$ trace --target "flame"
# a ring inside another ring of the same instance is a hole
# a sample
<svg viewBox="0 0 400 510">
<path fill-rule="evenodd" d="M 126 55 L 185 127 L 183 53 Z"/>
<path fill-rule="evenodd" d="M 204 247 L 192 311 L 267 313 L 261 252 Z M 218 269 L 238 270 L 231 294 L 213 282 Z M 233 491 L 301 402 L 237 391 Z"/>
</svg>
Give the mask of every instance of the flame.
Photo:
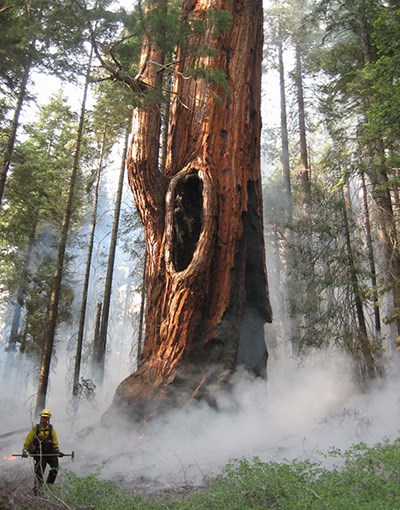
<svg viewBox="0 0 400 510">
<path fill-rule="evenodd" d="M 7 461 L 14 461 L 18 458 L 16 457 L 15 457 L 11 455 L 12 456 L 4 456 L 3 459 Z"/>
</svg>

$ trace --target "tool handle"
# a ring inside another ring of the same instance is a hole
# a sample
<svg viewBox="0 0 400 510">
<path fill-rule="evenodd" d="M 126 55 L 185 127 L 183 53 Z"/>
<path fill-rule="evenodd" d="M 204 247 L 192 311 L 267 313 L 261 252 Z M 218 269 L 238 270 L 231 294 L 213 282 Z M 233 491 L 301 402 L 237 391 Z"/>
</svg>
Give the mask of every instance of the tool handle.
<svg viewBox="0 0 400 510">
<path fill-rule="evenodd" d="M 39 456 L 43 457 L 54 456 L 58 456 L 58 454 L 42 454 L 38 453 L 40 454 L 28 454 L 28 457 L 33 456 Z M 75 455 L 74 451 L 73 450 L 72 453 L 67 454 L 63 454 L 64 457 L 71 457 L 73 460 Z M 26 458 L 24 455 L 20 454 L 12 454 L 12 457 L 22 457 Z"/>
</svg>

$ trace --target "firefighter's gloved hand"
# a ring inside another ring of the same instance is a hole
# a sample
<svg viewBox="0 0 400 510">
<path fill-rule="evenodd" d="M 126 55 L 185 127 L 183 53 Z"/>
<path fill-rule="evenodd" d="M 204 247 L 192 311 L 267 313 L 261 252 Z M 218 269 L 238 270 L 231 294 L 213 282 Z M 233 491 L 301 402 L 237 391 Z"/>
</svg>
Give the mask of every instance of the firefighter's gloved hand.
<svg viewBox="0 0 400 510">
<path fill-rule="evenodd" d="M 63 457 L 64 455 L 64 453 L 62 452 L 58 452 L 58 457 Z"/>
<path fill-rule="evenodd" d="M 23 458 L 27 458 L 28 457 L 28 453 L 26 449 L 23 449 L 22 452 L 22 456 Z"/>
</svg>

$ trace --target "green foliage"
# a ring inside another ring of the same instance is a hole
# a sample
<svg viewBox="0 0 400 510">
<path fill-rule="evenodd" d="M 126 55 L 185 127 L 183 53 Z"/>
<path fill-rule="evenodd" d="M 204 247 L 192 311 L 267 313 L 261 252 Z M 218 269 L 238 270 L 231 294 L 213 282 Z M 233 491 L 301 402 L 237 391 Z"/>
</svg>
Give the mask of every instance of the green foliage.
<svg viewBox="0 0 400 510">
<path fill-rule="evenodd" d="M 6 0 L 0 9 L 0 31 L 2 35 L 0 42 L 0 97 L 1 105 L 13 103 L 24 75 L 31 73 L 33 69 L 39 72 L 57 76 L 61 79 L 76 82 L 85 71 L 85 65 L 88 59 L 88 41 L 95 40 L 98 51 L 108 55 L 115 42 L 116 34 L 120 33 L 127 15 L 123 10 L 115 11 L 112 6 L 113 0 L 104 0 L 93 2 L 80 2 L 40 0 L 16 3 L 10 0 Z M 31 99 L 27 93 L 23 100 Z"/>
<path fill-rule="evenodd" d="M 317 467 L 308 462 L 295 462 L 290 465 L 281 464 L 273 462 L 265 463 L 256 458 L 251 461 L 241 460 L 228 464 L 223 475 L 215 480 L 212 485 L 215 508 L 221 508 L 225 507 L 234 509 L 247 508 L 259 509 L 264 508 L 281 508 L 285 504 L 296 501 L 306 485 L 311 484 L 315 476 L 314 472 L 319 471 Z"/>
<path fill-rule="evenodd" d="M 63 475 L 48 494 L 48 498 L 59 505 L 61 501 L 67 502 L 69 508 L 74 509 L 89 507 L 101 510 L 126 510 L 134 508 L 144 510 L 174 509 L 179 510 L 202 510 L 206 509 L 221 510 L 336 510 L 340 508 L 348 510 L 392 510 L 400 506 L 400 488 L 398 481 L 400 474 L 400 440 L 369 447 L 361 443 L 343 452 L 337 449 L 333 449 L 324 455 L 331 464 L 336 463 L 335 467 L 327 468 L 321 463 L 295 460 L 291 463 L 263 462 L 256 457 L 251 461 L 242 459 L 230 462 L 225 468 L 222 474 L 215 478 L 206 489 L 192 489 L 176 494 L 172 491 L 164 495 L 143 497 L 131 495 L 129 491 L 110 482 L 99 479 L 99 473 L 80 478 L 70 472 Z"/>
<path fill-rule="evenodd" d="M 295 218 L 291 227 L 294 235 L 289 246 L 290 254 L 296 262 L 296 272 L 291 275 L 294 280 L 307 282 L 307 292 L 300 301 L 293 301 L 291 311 L 293 315 L 307 318 L 306 325 L 302 328 L 299 343 L 301 348 L 335 345 L 343 348 L 348 352 L 354 353 L 354 340 L 358 335 L 356 316 L 355 290 L 352 285 L 352 268 L 355 263 L 359 282 L 367 282 L 368 273 L 364 265 L 365 257 L 362 244 L 354 243 L 351 258 L 343 234 L 346 228 L 344 217 L 344 206 L 342 194 L 343 184 L 336 190 L 334 184 L 329 191 L 326 183 L 322 181 L 320 185 L 314 185 L 312 189 L 313 207 L 309 214 Z M 360 283 L 360 292 L 358 296 L 367 306 L 368 298 L 364 286 Z M 356 226 L 350 220 L 350 226 L 353 237 L 357 236 Z M 312 232 L 312 242 L 309 240 Z"/>
<path fill-rule="evenodd" d="M 395 481 L 399 474 L 398 462 L 400 451 L 400 443 L 398 439 L 393 443 L 385 442 L 372 448 L 362 443 L 356 445 L 344 453 L 339 450 L 331 452 L 333 458 L 345 459 L 345 469 L 335 469 L 331 471 L 325 471 L 319 482 L 325 493 L 329 495 L 329 501 L 335 502 L 339 505 L 343 500 L 343 507 L 357 509 L 369 509 L 378 508 L 382 509 L 397 508 L 400 503 L 400 493 Z M 347 493 L 347 502 L 345 498 L 343 493 Z M 339 482 L 340 488 L 336 487 Z"/>
<path fill-rule="evenodd" d="M 74 2 L 62 1 L 37 0 L 17 3 L 7 0 L 5 5 L 6 9 L 0 13 L 0 24 L 2 36 L 0 44 L 0 91 L 2 83 L 11 92 L 16 88 L 24 69 L 31 65 L 43 71 L 65 76 L 68 72 L 70 78 L 76 74 L 76 59 L 80 57 L 82 51 L 83 37 L 82 25 L 78 27 L 80 20 L 76 11 Z"/>
<path fill-rule="evenodd" d="M 183 52 L 190 52 L 193 62 L 193 67 L 189 73 L 190 77 L 204 79 L 220 88 L 224 94 L 229 94 L 229 88 L 225 72 L 198 64 L 197 59 L 216 56 L 216 50 L 209 41 L 205 44 L 199 44 L 199 40 L 207 33 L 209 39 L 218 37 L 231 26 L 232 18 L 231 14 L 225 10 L 210 9 L 200 18 L 189 16 L 189 19 L 182 19 L 181 4 L 174 0 L 151 9 L 144 10 L 140 5 L 129 14 L 122 18 L 123 26 L 120 39 L 108 45 L 104 44 L 98 46 L 102 51 L 102 57 L 106 68 L 100 69 L 94 74 L 94 79 L 122 81 L 128 77 L 132 80 L 137 73 L 137 67 L 140 57 L 142 40 L 144 33 L 152 43 L 156 43 L 164 51 L 166 66 L 160 69 L 164 75 L 163 83 L 160 89 L 150 88 L 145 91 L 141 90 L 132 94 L 132 90 L 128 91 L 130 98 L 125 104 L 136 107 L 153 103 L 164 104 L 169 100 L 171 76 L 174 70 L 177 47 Z M 213 96 L 216 102 L 221 101 L 217 93 Z M 110 97 L 110 102 L 114 102 L 115 98 Z"/>
<path fill-rule="evenodd" d="M 20 333 L 21 351 L 33 356 L 40 357 L 43 348 L 44 332 L 44 323 L 47 313 L 48 297 L 51 292 L 55 253 L 52 252 L 42 258 L 38 267 L 25 288 L 25 299 L 24 303 L 26 311 L 25 324 L 23 336 Z M 74 295 L 71 285 L 69 271 L 66 270 L 63 281 L 61 291 L 62 298 L 60 302 L 57 319 L 59 323 L 65 322 L 71 319 L 71 312 Z M 71 260 L 65 263 L 66 268 L 71 264 Z"/>
<path fill-rule="evenodd" d="M 353 126 L 359 131 L 353 135 L 364 146 L 380 140 L 387 146 L 398 145 L 399 136 L 400 78 L 399 70 L 400 58 L 400 51 L 397 34 L 400 29 L 400 11 L 397 7 L 370 0 L 364 4 L 362 13 L 354 3 L 347 3 L 345 8 L 340 2 L 332 1 L 320 2 L 319 14 L 326 25 L 326 38 L 324 47 L 319 54 L 319 65 L 328 78 L 322 89 L 325 106 L 323 110 L 328 118 L 342 124 L 344 119 L 352 118 L 358 125 Z M 331 110 L 325 107 L 332 103 Z"/>
<path fill-rule="evenodd" d="M 134 105 L 137 106 L 131 92 L 121 83 L 116 84 L 109 81 L 99 83 L 95 89 L 96 95 L 96 102 L 90 120 L 90 128 L 93 133 L 98 146 L 102 143 L 103 134 L 104 128 L 106 131 L 106 155 L 119 138 L 124 136 L 125 131 L 129 125 Z"/>
<path fill-rule="evenodd" d="M 144 15 L 142 12 L 142 24 L 141 29 L 163 49 L 166 55 L 172 55 L 175 51 L 177 45 L 182 43 L 183 39 L 184 31 L 181 21 L 181 8 L 179 2 L 174 1 L 172 2 L 168 2 L 168 6 L 162 5 L 154 9 L 148 10 Z"/>
<path fill-rule="evenodd" d="M 214 36 L 220 36 L 230 28 L 232 24 L 232 16 L 229 11 L 223 9 L 221 10 L 210 10 L 208 18 L 208 22 L 212 29 Z"/>
<path fill-rule="evenodd" d="M 23 58 L 21 49 L 24 45 L 24 34 L 20 32 L 19 27 L 18 13 L 15 7 L 14 2 L 5 0 L 2 4 L 0 12 L 0 31 L 2 35 L 0 45 L 0 92 L 4 92 L 4 89 L 12 90 L 17 82 L 18 76 L 18 68 L 17 61 L 20 65 Z"/>
<path fill-rule="evenodd" d="M 19 257 L 13 261 L 17 268 L 23 256 L 31 232 L 36 229 L 38 224 L 46 221 L 61 224 L 63 202 L 62 197 L 68 181 L 68 170 L 72 164 L 72 149 L 75 136 L 75 118 L 61 96 L 57 95 L 50 100 L 49 104 L 43 107 L 36 122 L 26 126 L 27 139 L 17 146 L 12 172 L 8 180 L 3 206 L 7 213 L 2 215 L 0 222 L 0 251 L 3 257 L 7 257 L 7 253 L 17 251 Z M 5 274 L 0 278 L 4 281 Z"/>
<path fill-rule="evenodd" d="M 204 79 L 210 83 L 220 86 L 225 94 L 230 94 L 230 87 L 225 73 L 216 69 L 212 69 L 204 66 L 199 66 L 194 72 L 194 76 L 198 78 L 200 77 Z"/>
<path fill-rule="evenodd" d="M 323 0 L 316 2 L 291 2 L 275 2 L 267 15 L 267 45 L 276 67 L 277 50 L 282 47 L 286 57 L 295 44 L 300 47 L 302 60 L 303 94 L 306 121 L 310 187 L 309 197 L 304 193 L 298 175 L 298 126 L 291 123 L 291 118 L 298 117 L 298 97 L 293 98 L 297 106 L 291 106 L 292 93 L 286 85 L 291 166 L 291 195 L 293 207 L 293 221 L 287 226 L 283 189 L 283 183 L 270 180 L 265 202 L 283 264 L 288 263 L 287 276 L 291 317 L 297 321 L 292 334 L 299 338 L 300 346 L 337 345 L 356 355 L 362 311 L 367 315 L 393 283 L 392 277 L 383 283 L 383 269 L 374 241 L 369 245 L 360 175 L 366 176 L 370 217 L 369 230 L 380 220 L 379 213 L 371 205 L 377 194 L 390 192 L 395 205 L 399 186 L 400 95 L 399 52 L 400 11 L 397 3 L 368 0 L 361 2 L 344 2 L 336 0 Z M 368 322 L 367 328 L 372 351 L 378 347 L 373 329 Z M 316 117 L 320 122 L 316 130 L 318 141 L 313 137 L 312 122 Z M 290 64 L 291 58 L 285 58 L 283 64 Z M 318 104 L 319 112 L 314 111 L 313 106 Z"/>
<path fill-rule="evenodd" d="M 366 115 L 367 121 L 364 132 L 364 136 L 366 140 L 384 139 L 388 143 L 397 145 L 400 137 L 400 116 L 399 112 L 400 106 L 400 47 L 397 34 L 400 29 L 400 9 L 396 7 L 388 7 L 380 10 L 373 23 L 373 36 L 377 54 L 377 59 L 366 64 L 360 73 L 361 78 L 369 85 L 368 89 Z"/>
<path fill-rule="evenodd" d="M 220 36 L 230 28 L 232 23 L 232 17 L 229 11 L 225 10 L 210 9 L 200 18 L 190 19 L 189 25 L 190 35 L 203 35 L 209 32 L 214 37 Z"/>
<path fill-rule="evenodd" d="M 24 337 L 28 339 L 22 348 L 32 353 L 40 353 L 43 336 L 43 323 L 46 313 L 55 260 L 57 243 L 65 207 L 65 192 L 67 188 L 73 163 L 74 146 L 76 137 L 76 118 L 60 94 L 56 94 L 42 107 L 36 120 L 25 127 L 27 138 L 16 147 L 15 156 L 4 197 L 3 206 L 6 213 L 0 216 L 0 251 L 2 262 L 0 269 L 1 290 L 3 300 L 12 299 L 18 287 L 23 286 L 23 301 L 26 311 Z M 63 322 L 70 318 L 73 295 L 69 281 L 67 256 L 58 321 Z M 75 222 L 79 220 L 85 200 L 84 191 L 86 179 L 84 173 L 79 172 L 73 206 L 75 213 Z M 31 252 L 29 266 L 25 267 L 24 261 L 27 251 Z"/>
<path fill-rule="evenodd" d="M 108 481 L 100 480 L 97 473 L 81 478 L 69 472 L 64 482 L 53 487 L 58 498 L 64 501 L 68 501 L 69 508 L 79 508 L 80 505 L 86 504 L 93 508 L 100 510 L 116 509 L 117 510 L 128 510 L 132 508 L 140 508 L 134 505 L 140 504 L 141 498 L 133 498 L 128 492 L 117 485 Z"/>
</svg>

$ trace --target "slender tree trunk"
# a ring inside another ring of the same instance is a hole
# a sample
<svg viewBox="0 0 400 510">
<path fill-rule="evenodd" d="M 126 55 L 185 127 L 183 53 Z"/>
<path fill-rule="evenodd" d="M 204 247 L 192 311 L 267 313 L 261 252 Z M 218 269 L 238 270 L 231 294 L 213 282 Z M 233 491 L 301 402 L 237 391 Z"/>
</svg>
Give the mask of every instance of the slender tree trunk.
<svg viewBox="0 0 400 510">
<path fill-rule="evenodd" d="M 19 282 L 15 298 L 14 310 L 9 338 L 8 342 L 6 359 L 5 360 L 5 367 L 3 377 L 4 381 L 3 386 L 9 389 L 13 387 L 12 378 L 12 372 L 18 372 L 18 366 L 15 365 L 15 354 L 17 342 L 19 339 L 21 341 L 20 348 L 20 352 L 23 352 L 22 346 L 24 339 L 19 338 L 19 333 L 22 311 L 26 290 L 28 283 L 28 274 L 30 262 L 36 234 L 37 221 L 34 221 L 27 245 Z M 19 384 L 19 381 L 14 381 L 15 384 Z"/>
<path fill-rule="evenodd" d="M 23 353 L 26 351 L 27 339 L 28 333 L 27 328 L 27 324 L 25 320 L 25 322 L 24 327 L 22 335 L 20 350 L 21 353 Z"/>
<path fill-rule="evenodd" d="M 382 245 L 384 256 L 384 278 L 388 289 L 391 289 L 395 311 L 393 316 L 388 319 L 395 322 L 397 329 L 397 335 L 400 336 L 400 252 L 398 246 L 398 235 L 393 210 L 389 188 L 388 179 L 383 165 L 379 168 L 369 168 L 368 175 L 372 183 L 372 195 L 377 207 L 378 217 L 378 239 Z M 380 157 L 384 158 L 383 153 Z"/>
<path fill-rule="evenodd" d="M 289 357 L 293 353 L 292 332 L 292 323 L 290 317 L 290 303 L 288 287 L 288 269 L 286 264 L 287 258 L 287 251 L 283 248 L 282 233 L 280 228 L 273 225 L 266 224 L 266 241 L 267 259 L 269 262 L 270 269 L 268 274 L 270 287 L 282 289 L 282 292 L 277 293 L 271 300 L 274 308 L 274 318 L 273 325 L 274 337 L 269 339 L 269 345 L 273 355 L 276 356 L 281 348 L 281 355 Z"/>
<path fill-rule="evenodd" d="M 98 302 L 96 306 L 95 324 L 94 331 L 93 342 L 93 346 L 92 353 L 93 351 L 92 360 L 92 365 L 94 370 L 92 371 L 95 371 L 96 367 L 96 353 L 99 351 L 100 333 L 101 313 L 102 307 L 102 303 Z"/>
<path fill-rule="evenodd" d="M 293 222 L 293 204 L 291 186 L 291 174 L 289 154 L 289 142 L 287 118 L 285 75 L 281 29 L 279 27 L 278 57 L 280 84 L 280 97 L 281 153 L 281 157 L 285 190 L 287 215 L 289 225 L 289 229 L 286 229 L 286 265 L 285 269 L 286 277 L 283 279 L 286 281 L 287 293 L 286 299 L 289 303 L 284 308 L 285 311 L 283 325 L 286 333 L 285 337 L 290 340 L 293 355 L 297 357 L 299 350 L 300 326 L 298 318 L 291 311 L 297 309 L 299 298 L 302 294 L 293 276 L 294 274 L 295 261 L 293 257 L 293 248 L 295 236 L 291 226 Z"/>
<path fill-rule="evenodd" d="M 372 182 L 372 195 L 377 206 L 379 226 L 378 233 L 378 238 L 383 248 L 384 254 L 384 267 L 386 286 L 391 289 L 395 314 L 387 319 L 396 324 L 397 332 L 397 340 L 400 336 L 400 260 L 399 239 L 390 191 L 384 141 L 378 138 L 374 143 L 370 142 L 368 148 L 370 165 L 366 172 Z M 367 15 L 365 2 L 361 0 L 358 4 L 359 18 L 359 32 L 365 64 L 373 62 L 377 59 L 377 52 L 372 40 L 371 34 L 372 30 Z M 365 111 L 367 111 L 368 101 L 368 95 L 364 95 Z M 365 86 L 365 90 L 372 85 L 367 80 Z"/>
<path fill-rule="evenodd" d="M 128 326 L 130 322 L 130 300 L 132 292 L 131 284 L 131 280 L 129 278 L 128 281 L 125 297 L 124 305 L 123 324 L 123 335 L 125 339 L 127 336 L 128 330 Z"/>
<path fill-rule="evenodd" d="M 287 119 L 286 99 L 285 82 L 285 73 L 283 57 L 283 45 L 281 41 L 279 41 L 278 46 L 279 71 L 280 83 L 280 97 L 281 141 L 281 157 L 286 198 L 286 205 L 289 223 L 292 223 L 293 207 L 292 203 L 291 182 L 289 151 L 289 143 Z"/>
<path fill-rule="evenodd" d="M 355 264 L 351 239 L 348 215 L 350 208 L 350 204 L 346 197 L 344 190 L 342 188 L 343 212 L 346 244 L 350 275 L 350 283 L 355 304 L 358 327 L 358 333 L 356 351 L 357 360 L 359 363 L 362 380 L 364 385 L 374 378 L 379 374 L 379 370 L 374 359 L 372 346 L 369 340 L 361 296 L 361 291 L 358 280 L 357 272 Z"/>
<path fill-rule="evenodd" d="M 11 350 L 15 350 L 20 325 L 21 315 L 27 284 L 27 279 L 30 262 L 35 240 L 37 224 L 37 220 L 32 224 L 32 228 L 28 242 L 22 267 L 21 276 L 16 295 L 13 318 L 9 339 L 8 348 Z"/>
<path fill-rule="evenodd" d="M 358 8 L 359 30 L 360 39 L 362 52 L 363 52 L 365 62 L 372 63 L 377 57 L 377 52 L 375 47 L 371 36 L 372 30 L 371 26 L 368 20 L 368 16 L 366 10 L 370 7 L 366 5 L 365 0 L 356 0 Z"/>
<path fill-rule="evenodd" d="M 114 215 L 111 237 L 105 284 L 102 312 L 102 316 L 100 329 L 99 348 L 95 355 L 95 359 L 97 366 L 97 375 L 96 373 L 97 382 L 101 384 L 104 378 L 105 362 L 105 357 L 107 341 L 107 335 L 110 307 L 112 288 L 112 283 L 115 259 L 117 240 L 121 207 L 127 150 L 129 135 L 129 131 L 127 130 L 125 137 L 120 170 Z"/>
<path fill-rule="evenodd" d="M 35 412 L 36 416 L 45 405 L 46 401 L 49 378 L 50 368 L 57 322 L 58 309 L 63 271 L 67 239 L 71 217 L 74 191 L 79 168 L 79 162 L 83 133 L 90 74 L 92 62 L 93 49 L 92 47 L 87 68 L 82 102 L 74 154 L 73 165 L 68 188 L 66 203 L 59 241 L 57 259 L 53 279 L 47 314 L 44 337 L 44 342 L 40 366 L 39 379 Z"/>
<path fill-rule="evenodd" d="M 307 336 L 314 326 L 314 315 L 318 305 L 319 297 L 316 293 L 314 285 L 315 277 L 315 271 L 314 264 L 309 264 L 309 273 L 304 281 L 295 278 L 296 257 L 289 253 L 288 260 L 289 272 L 292 276 L 289 285 L 289 297 L 292 307 L 296 310 L 291 319 L 294 325 L 293 330 L 292 345 L 294 356 L 301 352 L 303 337 Z M 312 211 L 311 188 L 311 173 L 309 161 L 307 142 L 306 112 L 305 108 L 302 55 L 300 44 L 295 44 L 295 67 L 294 80 L 297 103 L 300 159 L 300 179 L 301 201 L 300 213 L 306 221 L 310 219 Z M 298 245 L 301 251 L 310 249 L 314 243 L 312 229 L 304 235 L 297 236 L 295 231 L 290 240 L 293 246 Z M 303 302 L 307 311 L 306 315 L 298 312 L 304 307 Z M 302 324 L 306 333 L 301 333 Z"/>
<path fill-rule="evenodd" d="M 375 332 L 376 336 L 380 339 L 381 333 L 380 302 L 379 297 L 377 275 L 375 264 L 375 260 L 372 234 L 367 189 L 365 181 L 365 176 L 363 172 L 361 172 L 361 180 L 363 195 L 363 200 L 365 220 L 366 236 L 367 241 L 368 257 L 371 276 L 371 282 L 373 301 Z"/>
<path fill-rule="evenodd" d="M 297 97 L 298 114 L 300 149 L 300 167 L 302 188 L 306 203 L 306 204 L 310 204 L 310 173 L 308 155 L 305 114 L 303 83 L 303 76 L 301 54 L 301 50 L 299 45 L 296 45 L 295 51 L 296 59 L 296 64 L 295 81 Z"/>
<path fill-rule="evenodd" d="M 7 176 L 13 155 L 19 125 L 19 121 L 24 101 L 26 97 L 27 88 L 32 62 L 30 56 L 24 67 L 24 71 L 22 77 L 16 105 L 12 122 L 2 163 L 0 169 L 0 205 L 2 202 Z"/>
<path fill-rule="evenodd" d="M 264 255 L 260 169 L 262 24 L 263 14 L 261 0 L 223 1 L 184 0 L 183 19 L 193 28 L 207 19 L 210 11 L 228 11 L 232 19 L 231 27 L 221 34 L 212 27 L 191 33 L 190 47 L 178 50 L 165 174 L 159 172 L 157 159 L 159 146 L 160 122 L 159 106 L 153 102 L 134 112 L 132 128 L 133 143 L 128 159 L 129 182 L 145 229 L 147 258 L 146 279 L 146 328 L 142 359 L 137 371 L 121 383 L 105 419 L 118 410 L 138 419 L 156 414 L 165 406 L 181 404 L 188 399 L 204 397 L 213 401 L 212 388 L 223 384 L 239 366 L 260 377 L 265 375 L 267 353 L 264 336 L 264 323 L 271 320 Z M 152 88 L 160 86 L 163 54 L 156 42 L 144 37 L 139 77 Z M 226 75 L 226 83 L 206 78 L 216 69 Z M 205 48 L 215 50 L 202 55 L 190 48 Z"/>
<path fill-rule="evenodd" d="M 398 223 L 400 218 L 400 203 L 399 188 L 396 186 L 393 190 L 392 192 L 393 196 L 393 202 L 394 206 L 395 218 L 396 223 Z"/>
<path fill-rule="evenodd" d="M 80 313 L 75 361 L 73 383 L 73 395 L 78 396 L 83 341 L 87 302 L 93 249 L 95 229 L 96 227 L 99 188 L 105 152 L 106 130 L 106 126 L 104 126 L 100 155 L 99 165 L 97 171 L 95 188 L 94 193 L 94 198 L 91 225 L 89 237 L 89 243 L 87 251 L 86 267 L 85 272 Z"/>
</svg>

